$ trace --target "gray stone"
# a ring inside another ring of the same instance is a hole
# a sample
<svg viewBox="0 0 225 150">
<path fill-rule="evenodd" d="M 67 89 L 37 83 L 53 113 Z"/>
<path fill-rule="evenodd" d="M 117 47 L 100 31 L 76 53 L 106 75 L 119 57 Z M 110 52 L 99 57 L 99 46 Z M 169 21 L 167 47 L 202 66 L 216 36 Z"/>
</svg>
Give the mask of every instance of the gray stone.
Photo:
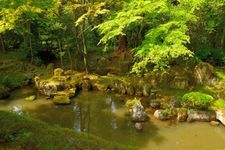
<svg viewBox="0 0 225 150">
<path fill-rule="evenodd" d="M 136 122 L 134 125 L 135 129 L 138 131 L 142 131 L 143 129 L 142 123 L 140 122 Z"/>
<path fill-rule="evenodd" d="M 204 121 L 208 122 L 216 120 L 216 113 L 213 111 L 207 111 L 193 110 L 189 110 L 188 112 L 188 116 L 187 121 L 191 122 L 192 121 Z"/>
<path fill-rule="evenodd" d="M 224 126 L 225 124 L 225 110 L 217 110 L 216 113 L 216 119 L 220 121 Z"/>
<path fill-rule="evenodd" d="M 143 89 L 143 96 L 145 96 L 146 97 L 150 95 L 151 91 L 151 85 L 149 84 L 144 84 Z"/>
<path fill-rule="evenodd" d="M 161 104 L 160 104 L 159 100 L 150 100 L 150 106 L 155 109 L 159 109 Z"/>
<path fill-rule="evenodd" d="M 172 108 L 180 108 L 181 107 L 181 103 L 180 100 L 175 99 L 171 99 L 170 104 Z"/>
<path fill-rule="evenodd" d="M 187 110 L 179 109 L 178 108 L 177 115 L 177 119 L 179 122 L 183 122 L 187 120 L 188 114 L 187 115 Z"/>
<path fill-rule="evenodd" d="M 156 110 L 154 113 L 154 117 L 159 120 L 166 120 L 170 119 L 170 116 L 166 111 L 162 110 Z"/>
<path fill-rule="evenodd" d="M 198 84 L 211 84 L 214 79 L 214 74 L 213 76 L 214 68 L 214 67 L 208 63 L 202 62 L 199 63 L 199 64 L 195 66 L 194 71 L 194 75 L 195 79 Z"/>
<path fill-rule="evenodd" d="M 131 117 L 132 121 L 137 122 L 142 122 L 147 121 L 148 118 L 144 110 L 144 107 L 141 105 L 134 105 L 132 108 Z"/>
</svg>

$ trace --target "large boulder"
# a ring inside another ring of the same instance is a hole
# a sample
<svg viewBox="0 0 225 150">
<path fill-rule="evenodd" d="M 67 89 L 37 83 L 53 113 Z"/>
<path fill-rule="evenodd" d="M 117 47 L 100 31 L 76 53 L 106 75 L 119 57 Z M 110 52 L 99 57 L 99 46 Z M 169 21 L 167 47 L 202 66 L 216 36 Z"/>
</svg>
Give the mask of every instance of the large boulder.
<svg viewBox="0 0 225 150">
<path fill-rule="evenodd" d="M 213 111 L 209 111 L 193 110 L 189 110 L 188 112 L 188 116 L 187 121 L 191 122 L 192 121 L 204 121 L 208 122 L 216 120 L 216 113 Z"/>
<path fill-rule="evenodd" d="M 148 119 L 146 114 L 144 110 L 144 108 L 141 104 L 139 105 L 134 105 L 132 108 L 131 117 L 132 121 L 137 122 L 143 122 L 148 120 L 146 119 Z"/>
<path fill-rule="evenodd" d="M 202 62 L 198 64 L 197 64 L 194 69 L 194 75 L 196 83 L 201 84 L 212 84 L 212 82 L 214 78 L 213 74 L 214 70 L 214 67 L 208 63 Z"/>
<path fill-rule="evenodd" d="M 224 126 L 225 124 L 225 110 L 217 110 L 216 113 L 216 119 L 220 121 Z"/>
<path fill-rule="evenodd" d="M 188 78 L 183 76 L 175 76 L 171 84 L 171 87 L 177 89 L 187 89 L 189 86 Z"/>
</svg>

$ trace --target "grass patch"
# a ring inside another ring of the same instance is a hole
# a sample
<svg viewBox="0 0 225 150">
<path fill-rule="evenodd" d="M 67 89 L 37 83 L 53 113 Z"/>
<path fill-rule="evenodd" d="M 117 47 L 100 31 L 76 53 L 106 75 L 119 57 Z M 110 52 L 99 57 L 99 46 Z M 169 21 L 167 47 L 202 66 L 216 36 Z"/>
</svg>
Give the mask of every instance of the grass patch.
<svg viewBox="0 0 225 150">
<path fill-rule="evenodd" d="M 62 128 L 58 126 L 51 126 L 41 121 L 33 119 L 27 116 L 19 116 L 15 114 L 7 112 L 0 111 L 0 125 L 1 123 L 0 132 L 0 139 L 4 140 L 5 144 L 11 147 L 19 147 L 22 149 L 29 149 L 52 150 L 61 149 L 66 150 L 70 150 L 74 149 L 79 150 L 97 150 L 101 149 L 114 150 L 122 150 L 135 149 L 128 146 L 124 146 L 119 144 L 110 142 L 95 136 L 84 133 L 76 132 L 70 129 Z"/>
<path fill-rule="evenodd" d="M 182 98 L 182 102 L 184 106 L 185 107 L 195 109 L 204 109 L 202 110 L 208 109 L 208 108 L 214 100 L 214 98 L 210 95 L 204 93 L 198 92 L 192 92 L 185 94 Z"/>
</svg>

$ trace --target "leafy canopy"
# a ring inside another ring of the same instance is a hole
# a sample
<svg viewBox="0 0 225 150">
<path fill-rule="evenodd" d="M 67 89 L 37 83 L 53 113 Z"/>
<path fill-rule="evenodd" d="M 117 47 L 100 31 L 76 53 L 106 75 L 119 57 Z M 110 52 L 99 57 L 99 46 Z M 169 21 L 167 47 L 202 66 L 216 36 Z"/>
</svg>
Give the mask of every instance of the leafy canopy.
<svg viewBox="0 0 225 150">
<path fill-rule="evenodd" d="M 111 40 L 115 38 L 120 35 L 126 35 L 128 29 L 134 27 L 145 26 L 144 39 L 141 44 L 133 49 L 134 54 L 135 58 L 135 62 L 133 68 L 133 72 L 147 71 L 146 67 L 149 63 L 154 65 L 155 69 L 161 69 L 169 66 L 170 62 L 182 57 L 183 58 L 191 57 L 192 53 L 187 47 L 190 41 L 189 35 L 187 34 L 188 30 L 188 23 L 197 21 L 197 17 L 194 15 L 194 11 L 200 7 L 202 0 L 180 0 L 178 4 L 175 4 L 170 1 L 166 0 L 132 0 L 124 2 L 123 9 L 110 16 L 109 20 L 104 22 L 96 27 L 99 31 L 102 36 L 100 43 L 106 44 Z"/>
</svg>

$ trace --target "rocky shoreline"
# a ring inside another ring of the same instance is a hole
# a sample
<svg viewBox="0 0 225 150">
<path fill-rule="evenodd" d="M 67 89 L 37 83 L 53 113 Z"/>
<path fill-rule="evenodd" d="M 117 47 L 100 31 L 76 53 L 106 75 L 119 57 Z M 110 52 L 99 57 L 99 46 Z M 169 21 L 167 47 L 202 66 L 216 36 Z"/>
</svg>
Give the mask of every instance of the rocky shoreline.
<svg viewBox="0 0 225 150">
<path fill-rule="evenodd" d="M 130 108 L 131 118 L 135 123 L 135 129 L 142 130 L 141 122 L 146 121 L 146 110 L 151 109 L 150 113 L 154 114 L 154 117 L 160 120 L 176 120 L 180 122 L 186 121 L 190 122 L 195 121 L 201 121 L 214 122 L 215 125 L 218 120 L 225 125 L 225 111 L 217 109 L 212 109 L 204 106 L 202 108 L 198 105 L 191 107 L 180 100 L 173 97 L 170 97 L 166 99 L 158 92 L 158 88 L 168 84 L 168 87 L 177 89 L 181 89 L 191 91 L 193 87 L 198 84 L 211 85 L 215 84 L 218 80 L 214 75 L 212 66 L 206 63 L 200 63 L 191 70 L 179 72 L 181 73 L 175 72 L 173 78 L 171 75 L 171 71 L 146 74 L 144 77 L 120 76 L 109 74 L 102 76 L 95 74 L 88 74 L 80 72 L 77 72 L 70 70 L 65 71 L 60 68 L 55 69 L 52 77 L 48 79 L 44 80 L 37 76 L 34 79 L 35 86 L 41 94 L 45 95 L 52 100 L 54 104 L 70 104 L 71 100 L 70 99 L 78 94 L 80 90 L 89 91 L 96 90 L 104 92 L 112 92 L 130 97 L 131 102 L 136 96 L 140 101 L 140 103 L 135 103 Z M 127 103 L 128 99 L 123 101 Z M 186 76 L 190 76 L 187 79 Z"/>
</svg>

